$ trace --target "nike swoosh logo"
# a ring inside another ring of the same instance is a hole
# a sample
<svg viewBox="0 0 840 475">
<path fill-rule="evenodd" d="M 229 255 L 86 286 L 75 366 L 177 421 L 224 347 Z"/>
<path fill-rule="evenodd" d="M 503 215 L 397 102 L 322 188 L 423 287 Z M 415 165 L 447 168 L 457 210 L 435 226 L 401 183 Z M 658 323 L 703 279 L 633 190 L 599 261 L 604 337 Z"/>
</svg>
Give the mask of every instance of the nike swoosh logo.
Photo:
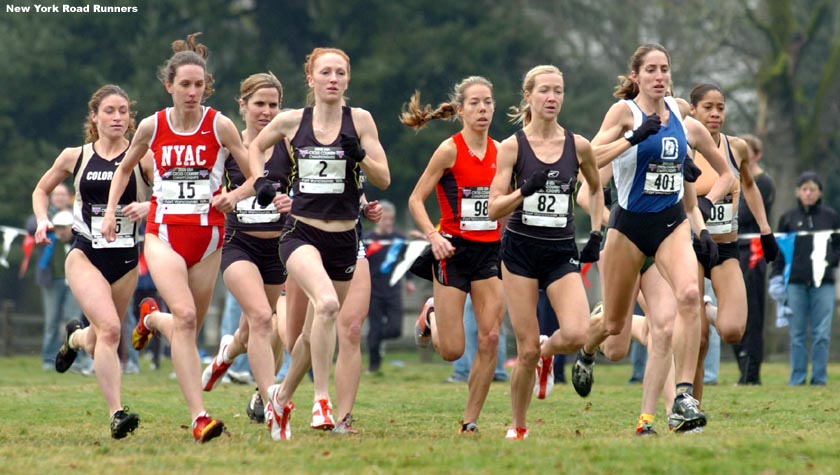
<svg viewBox="0 0 840 475">
<path fill-rule="evenodd" d="M 135 262 L 135 260 L 127 260 L 123 263 L 128 264 Z"/>
<path fill-rule="evenodd" d="M 673 222 L 666 225 L 669 228 L 673 227 L 676 223 L 676 221 Z"/>
<path fill-rule="evenodd" d="M 211 133 L 211 131 L 201 131 L 201 133 L 202 135 Z"/>
</svg>

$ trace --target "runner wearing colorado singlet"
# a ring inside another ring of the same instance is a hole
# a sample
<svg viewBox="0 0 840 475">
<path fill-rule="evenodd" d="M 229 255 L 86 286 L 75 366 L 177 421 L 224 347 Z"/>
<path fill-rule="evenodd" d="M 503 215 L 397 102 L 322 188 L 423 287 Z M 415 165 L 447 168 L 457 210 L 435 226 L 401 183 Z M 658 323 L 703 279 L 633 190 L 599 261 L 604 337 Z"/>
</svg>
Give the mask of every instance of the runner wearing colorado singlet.
<svg viewBox="0 0 840 475">
<path fill-rule="evenodd" d="M 140 420 L 138 414 L 130 412 L 121 402 L 121 370 L 117 352 L 122 326 L 138 277 L 137 267 L 136 224 L 146 216 L 149 210 L 146 194 L 153 167 L 151 154 L 147 154 L 129 169 L 128 186 L 118 199 L 120 229 L 115 241 L 107 243 L 100 232 L 101 219 L 108 201 L 110 184 L 116 168 L 124 159 L 134 125 L 131 116 L 131 100 L 119 86 L 107 85 L 97 90 L 89 101 L 85 145 L 64 150 L 41 179 L 33 192 L 32 203 L 38 226 L 35 234 L 36 244 L 49 243 L 47 232 L 52 226 L 47 214 L 50 193 L 72 173 L 77 193 L 72 221 L 75 242 L 65 261 L 66 278 L 74 297 L 90 322 L 90 326 L 83 329 L 80 321 L 72 320 L 66 324 L 66 338 L 56 357 L 56 370 L 61 373 L 69 369 L 81 347 L 94 358 L 95 374 L 109 411 L 111 437 L 121 440 L 137 428 Z"/>
</svg>

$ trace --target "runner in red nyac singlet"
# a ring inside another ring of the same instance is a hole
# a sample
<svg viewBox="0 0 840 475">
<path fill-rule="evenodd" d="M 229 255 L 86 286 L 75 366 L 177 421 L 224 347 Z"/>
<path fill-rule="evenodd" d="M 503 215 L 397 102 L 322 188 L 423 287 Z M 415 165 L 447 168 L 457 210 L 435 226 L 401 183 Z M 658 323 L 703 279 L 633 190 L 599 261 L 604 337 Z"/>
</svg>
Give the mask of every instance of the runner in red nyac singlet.
<svg viewBox="0 0 840 475">
<path fill-rule="evenodd" d="M 154 184 L 149 220 L 157 224 L 166 224 L 212 226 L 224 226 L 226 216 L 210 205 L 212 197 L 221 193 L 225 157 L 226 153 L 219 139 L 216 128 L 217 111 L 209 107 L 204 107 L 204 115 L 198 127 L 193 131 L 186 133 L 175 132 L 169 121 L 170 107 L 156 113 L 156 128 L 150 144 L 155 158 Z"/>
<path fill-rule="evenodd" d="M 449 235 L 476 242 L 495 242 L 500 240 L 500 229 L 497 222 L 489 219 L 488 210 L 489 190 L 496 171 L 496 147 L 493 139 L 487 137 L 487 147 L 483 159 L 474 155 L 466 144 L 461 131 L 451 137 L 456 146 L 457 156 L 454 165 L 445 172 L 435 187 L 441 211 L 440 232 Z"/>
</svg>

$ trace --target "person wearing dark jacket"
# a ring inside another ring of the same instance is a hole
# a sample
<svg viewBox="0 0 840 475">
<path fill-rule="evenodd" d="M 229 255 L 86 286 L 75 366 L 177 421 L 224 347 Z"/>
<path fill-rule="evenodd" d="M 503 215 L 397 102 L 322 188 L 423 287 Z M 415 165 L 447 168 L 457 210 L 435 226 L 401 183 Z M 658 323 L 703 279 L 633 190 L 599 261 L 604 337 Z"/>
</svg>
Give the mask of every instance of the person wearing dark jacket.
<svg viewBox="0 0 840 475">
<path fill-rule="evenodd" d="M 810 385 L 825 385 L 827 381 L 827 368 L 832 319 L 835 305 L 835 273 L 840 257 L 840 235 L 836 234 L 840 226 L 840 217 L 835 210 L 821 203 L 823 183 L 815 172 L 808 171 L 799 176 L 796 192 L 798 204 L 781 216 L 777 230 L 782 233 L 789 232 L 804 233 L 796 236 L 786 290 L 787 303 L 793 312 L 790 318 L 790 355 L 791 369 L 789 385 L 804 385 L 806 381 L 808 358 L 807 340 L 810 334 L 812 369 Z M 784 279 L 785 269 L 784 260 L 780 259 L 774 263 L 772 276 Z M 824 261 L 824 266 L 814 265 Z"/>
</svg>

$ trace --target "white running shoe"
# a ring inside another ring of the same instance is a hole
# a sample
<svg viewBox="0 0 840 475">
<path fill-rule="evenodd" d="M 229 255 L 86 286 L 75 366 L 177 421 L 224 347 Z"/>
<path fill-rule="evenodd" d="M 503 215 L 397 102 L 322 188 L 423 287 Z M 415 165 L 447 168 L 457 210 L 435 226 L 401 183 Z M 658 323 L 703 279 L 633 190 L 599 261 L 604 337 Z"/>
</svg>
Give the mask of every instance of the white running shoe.
<svg viewBox="0 0 840 475">
<path fill-rule="evenodd" d="M 322 430 L 332 430 L 335 426 L 332 408 L 330 401 L 327 399 L 320 399 L 313 404 L 312 415 L 311 428 Z"/>
<path fill-rule="evenodd" d="M 290 415 L 295 406 L 293 402 L 290 402 L 277 411 L 278 402 L 276 396 L 280 389 L 280 385 L 275 384 L 268 388 L 269 399 L 265 405 L 265 419 L 272 439 L 276 441 L 286 440 L 290 440 L 292 436 L 290 422 Z"/>
<path fill-rule="evenodd" d="M 528 438 L 528 432 L 527 428 L 508 428 L 505 439 L 510 440 L 522 440 Z"/>
<path fill-rule="evenodd" d="M 554 386 L 553 362 L 554 360 L 553 356 L 542 357 L 542 355 L 537 362 L 536 373 L 536 379 L 533 391 L 533 394 L 539 399 L 545 399 L 550 393 Z M 545 335 L 540 335 L 540 347 L 549 338 Z"/>
<path fill-rule="evenodd" d="M 218 354 L 213 359 L 209 365 L 205 369 L 202 374 L 202 387 L 204 391 L 211 391 L 216 384 L 225 374 L 232 363 L 224 363 L 224 356 L 227 349 L 234 339 L 234 335 L 224 335 L 221 340 Z"/>
</svg>

